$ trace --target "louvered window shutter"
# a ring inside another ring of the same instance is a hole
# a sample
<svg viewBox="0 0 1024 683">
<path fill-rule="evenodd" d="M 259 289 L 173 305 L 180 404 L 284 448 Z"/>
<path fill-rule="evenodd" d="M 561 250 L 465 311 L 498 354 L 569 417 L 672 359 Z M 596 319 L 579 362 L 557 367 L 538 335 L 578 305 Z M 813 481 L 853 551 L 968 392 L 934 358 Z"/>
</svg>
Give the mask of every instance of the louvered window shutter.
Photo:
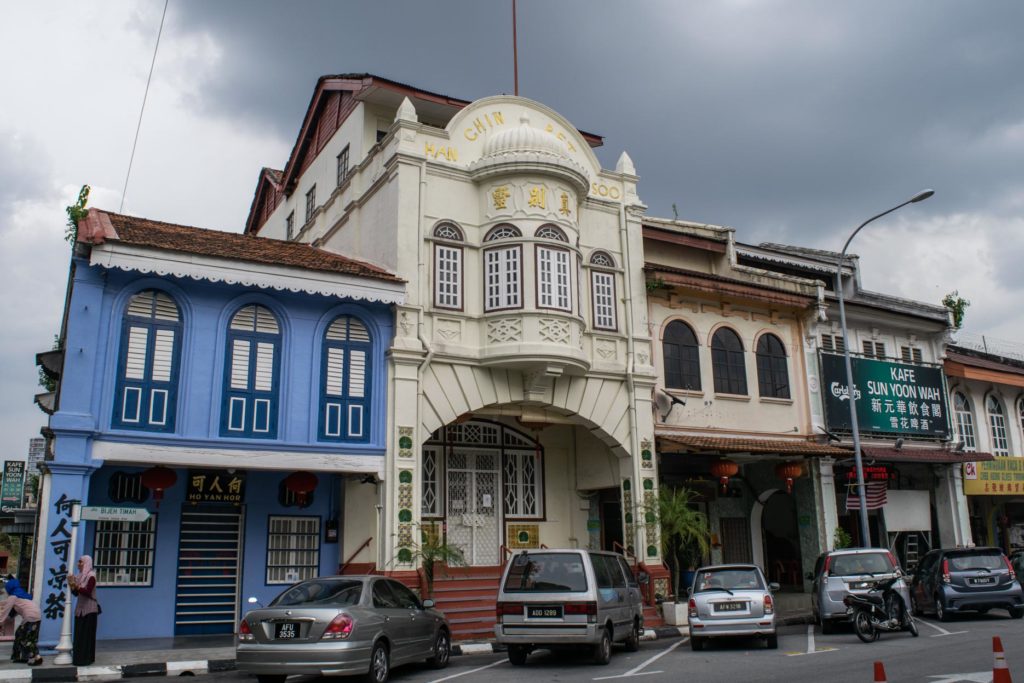
<svg viewBox="0 0 1024 683">
<path fill-rule="evenodd" d="M 225 386 L 222 407 L 221 434 L 225 436 L 276 438 L 278 405 L 278 352 L 280 329 L 276 318 L 269 309 L 258 305 L 247 305 L 237 311 L 229 324 L 228 355 L 225 371 Z"/>
<path fill-rule="evenodd" d="M 364 441 L 368 439 L 368 417 L 370 390 L 369 360 L 372 347 L 369 332 L 362 322 L 351 316 L 340 316 L 332 322 L 325 333 L 322 364 L 320 438 L 326 440 L 349 441 Z"/>
<path fill-rule="evenodd" d="M 158 431 L 173 431 L 175 418 L 180 328 L 180 318 L 177 305 L 171 297 L 155 290 L 145 290 L 134 295 L 129 301 L 125 311 L 113 420 L 114 427 Z"/>
</svg>

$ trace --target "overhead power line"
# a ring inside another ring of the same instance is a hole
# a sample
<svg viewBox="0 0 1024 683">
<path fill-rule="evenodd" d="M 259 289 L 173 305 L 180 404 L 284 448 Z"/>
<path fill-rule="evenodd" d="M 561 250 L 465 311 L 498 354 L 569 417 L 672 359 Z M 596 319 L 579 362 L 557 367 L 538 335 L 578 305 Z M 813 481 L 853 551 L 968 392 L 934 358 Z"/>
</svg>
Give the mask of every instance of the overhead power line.
<svg viewBox="0 0 1024 683">
<path fill-rule="evenodd" d="M 124 203 L 140 132 L 144 112 L 154 68 L 168 6 L 170 0 L 165 0 L 165 5 L 163 9 L 152 59 L 143 98 L 133 143 L 121 200 L 119 208 L 119 212 L 123 212 Z"/>
</svg>

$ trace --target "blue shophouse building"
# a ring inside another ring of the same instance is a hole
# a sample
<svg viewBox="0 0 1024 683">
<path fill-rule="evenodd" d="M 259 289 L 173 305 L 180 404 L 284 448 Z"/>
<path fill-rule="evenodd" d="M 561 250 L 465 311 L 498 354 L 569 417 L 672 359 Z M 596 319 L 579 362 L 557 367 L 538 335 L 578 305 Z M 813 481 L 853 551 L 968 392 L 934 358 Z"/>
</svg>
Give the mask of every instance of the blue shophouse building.
<svg viewBox="0 0 1024 683">
<path fill-rule="evenodd" d="M 386 351 L 393 337 L 393 305 L 403 303 L 404 281 L 380 268 L 305 244 L 167 224 L 93 209 L 79 226 L 64 314 L 59 385 L 49 425 L 52 455 L 44 475 L 34 589 L 43 610 L 42 643 L 55 643 L 60 632 L 66 571 L 82 552 L 93 557 L 98 578 L 99 639 L 137 638 L 233 632 L 249 595 L 265 602 L 294 580 L 339 570 L 346 487 L 374 484 L 384 470 L 387 393 Z M 151 515 L 144 521 L 82 521 L 77 532 L 77 548 L 70 550 L 71 504 L 75 499 L 90 507 L 144 507 Z"/>
</svg>

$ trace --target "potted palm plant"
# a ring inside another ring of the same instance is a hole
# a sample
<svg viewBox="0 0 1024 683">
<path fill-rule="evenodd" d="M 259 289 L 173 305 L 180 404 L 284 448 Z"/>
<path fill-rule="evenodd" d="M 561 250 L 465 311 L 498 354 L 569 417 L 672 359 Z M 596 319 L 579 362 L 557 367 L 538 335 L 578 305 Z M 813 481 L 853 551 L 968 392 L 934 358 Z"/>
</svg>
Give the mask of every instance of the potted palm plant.
<svg viewBox="0 0 1024 683">
<path fill-rule="evenodd" d="M 710 531 L 707 516 L 695 507 L 697 493 L 687 488 L 673 489 L 664 486 L 660 491 L 654 512 L 660 525 L 663 556 L 668 564 L 672 578 L 673 595 L 662 603 L 665 622 L 674 625 L 687 624 L 687 602 L 685 594 L 681 590 L 681 578 L 684 572 L 690 571 L 698 565 L 710 548 Z"/>
<path fill-rule="evenodd" d="M 423 525 L 420 535 L 421 539 L 420 544 L 409 549 L 409 560 L 419 562 L 426 585 L 426 595 L 421 595 L 423 599 L 432 598 L 435 577 L 438 566 L 443 568 L 449 566 L 461 566 L 465 564 L 463 551 L 457 546 L 448 544 L 443 536 L 435 526 Z"/>
</svg>

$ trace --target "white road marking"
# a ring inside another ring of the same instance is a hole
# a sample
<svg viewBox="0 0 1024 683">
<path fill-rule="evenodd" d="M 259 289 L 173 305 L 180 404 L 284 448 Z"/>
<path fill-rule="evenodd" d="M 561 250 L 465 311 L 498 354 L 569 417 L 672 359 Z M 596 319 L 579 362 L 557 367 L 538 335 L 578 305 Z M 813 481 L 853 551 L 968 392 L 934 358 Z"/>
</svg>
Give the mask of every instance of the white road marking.
<svg viewBox="0 0 1024 683">
<path fill-rule="evenodd" d="M 505 657 L 489 664 L 459 673 L 451 674 L 451 675 L 430 681 L 429 683 L 439 683 L 484 670 L 506 663 L 508 661 Z"/>
<path fill-rule="evenodd" d="M 592 680 L 607 680 L 645 675 L 663 672 L 649 672 L 639 673 L 643 669 L 688 641 L 689 637 L 684 637 L 672 645 L 656 654 L 625 673 L 617 675 L 593 678 Z"/>
<path fill-rule="evenodd" d="M 814 633 L 816 627 L 812 624 L 807 624 L 807 648 L 805 652 L 794 652 L 784 653 L 788 656 L 799 656 L 835 651 L 839 648 L 832 647 L 816 648 Z"/>
<path fill-rule="evenodd" d="M 924 619 L 915 619 L 916 623 L 927 625 L 940 632 L 937 634 L 930 637 L 941 637 L 966 633 L 969 631 L 963 631 L 951 632 L 931 622 Z"/>
<path fill-rule="evenodd" d="M 991 671 L 956 674 L 934 675 L 928 677 L 932 679 L 937 679 L 933 683 L 957 683 L 965 681 L 969 681 L 975 683 L 991 683 L 993 675 Z"/>
</svg>

